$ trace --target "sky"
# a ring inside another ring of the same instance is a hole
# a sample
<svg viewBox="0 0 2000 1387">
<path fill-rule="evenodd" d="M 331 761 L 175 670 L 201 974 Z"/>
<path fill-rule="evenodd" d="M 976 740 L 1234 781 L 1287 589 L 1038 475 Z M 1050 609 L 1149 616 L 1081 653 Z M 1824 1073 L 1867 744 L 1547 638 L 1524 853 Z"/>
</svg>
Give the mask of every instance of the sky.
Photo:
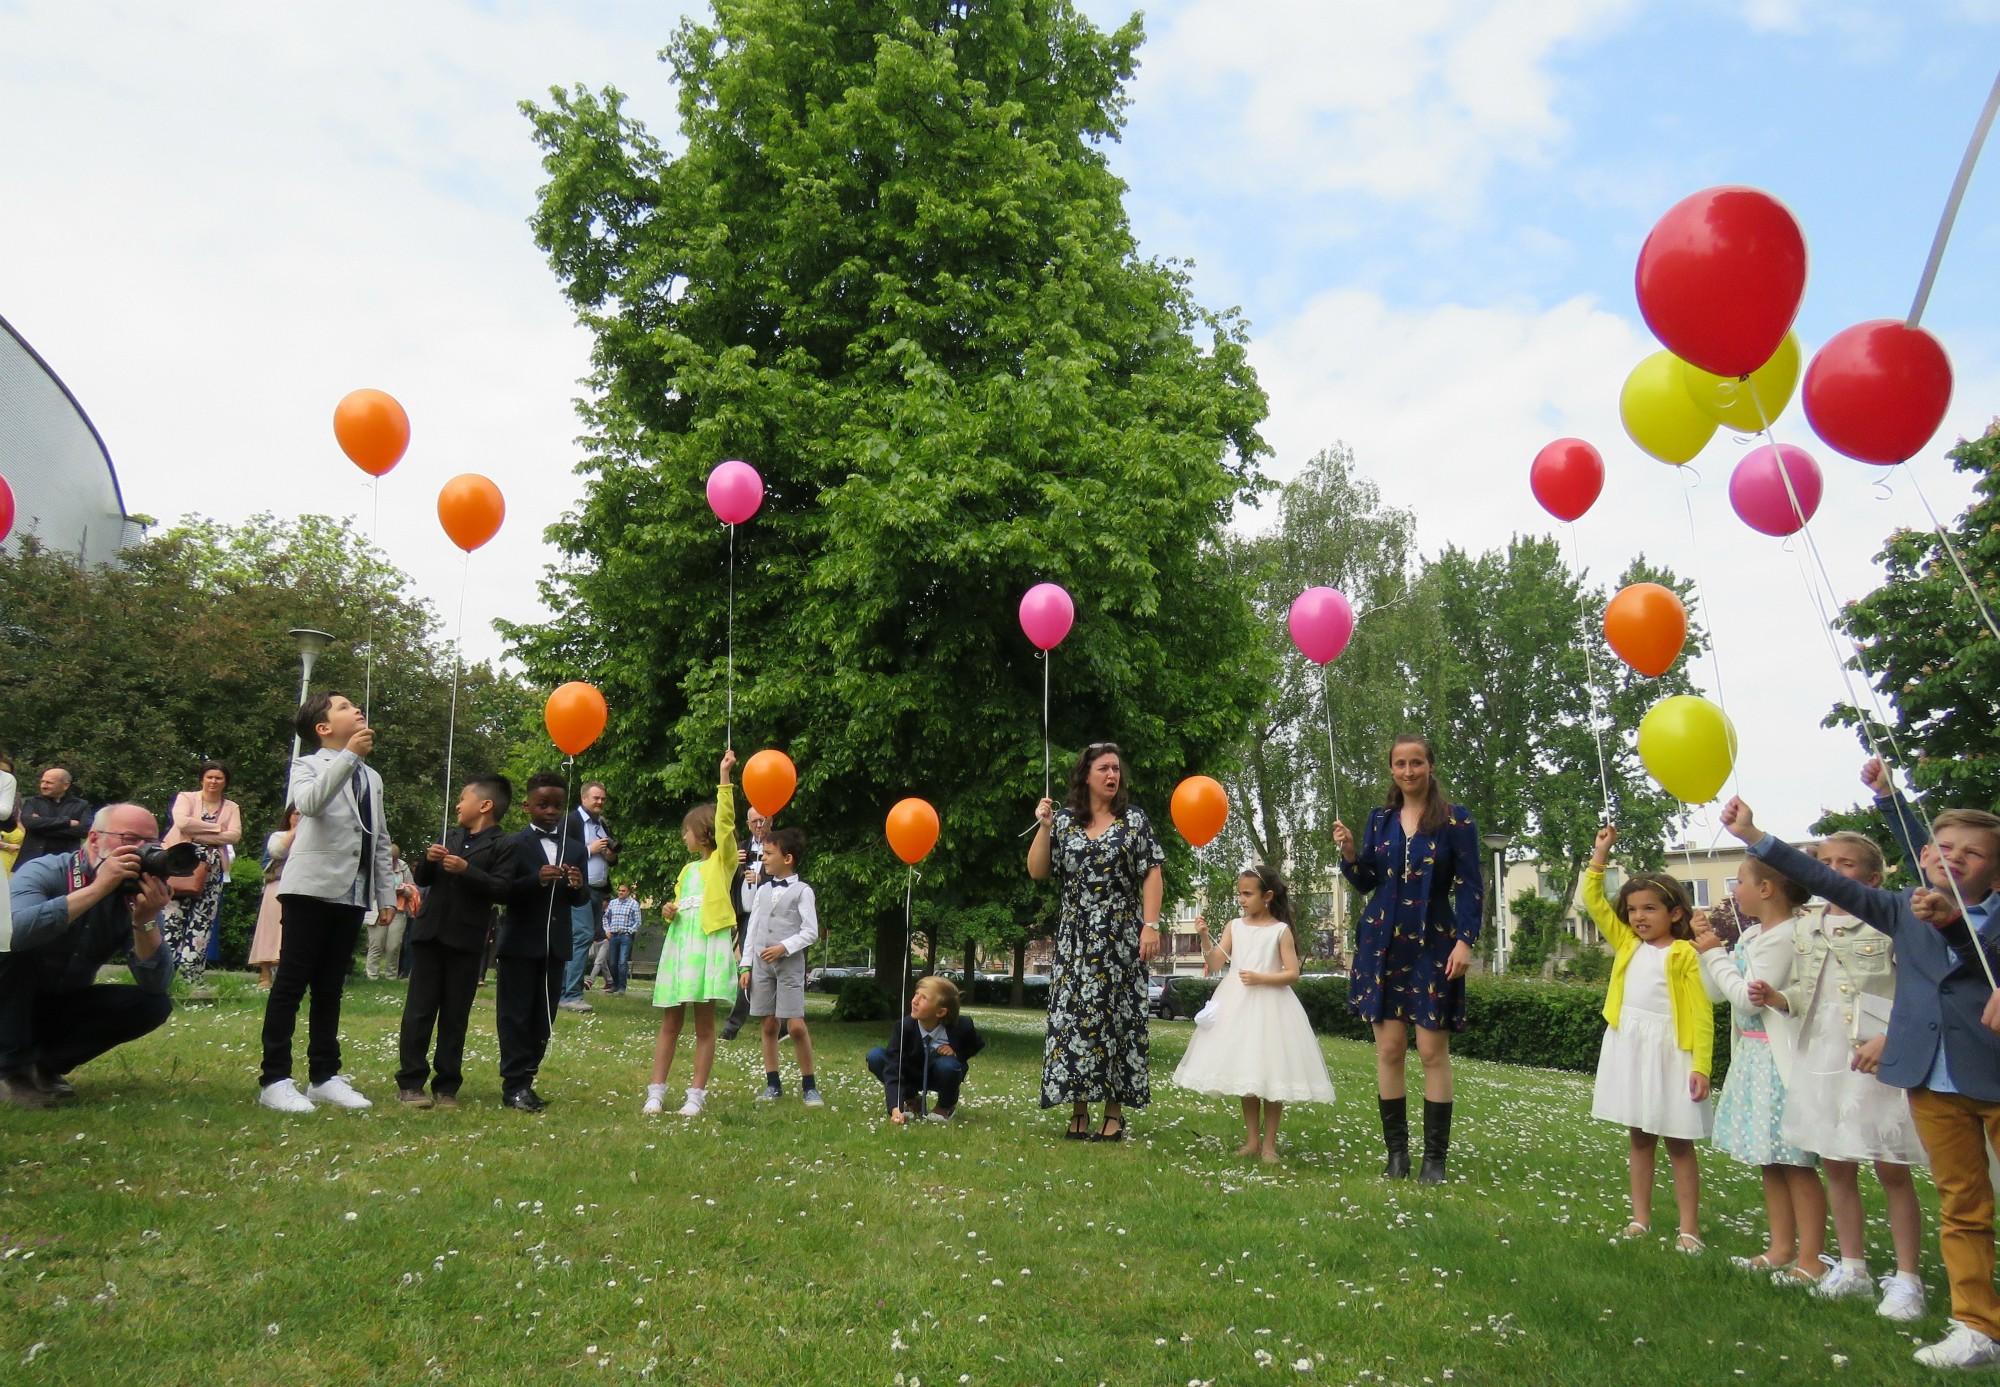
<svg viewBox="0 0 2000 1387">
<path fill-rule="evenodd" d="M 1108 151 L 1144 254 L 1189 262 L 1199 300 L 1244 311 L 1269 404 L 1267 473 L 1282 480 L 1322 448 L 1345 442 L 1390 503 L 1415 510 L 1422 549 L 1485 549 L 1553 526 L 1526 486 L 1534 452 L 1562 434 L 1593 440 L 1608 462 L 1606 494 L 1575 529 L 1581 560 L 1604 582 L 1639 553 L 1698 580 L 1717 651 L 1693 673 L 1723 700 L 1742 741 L 1735 783 L 1769 828 L 1799 836 L 1823 807 L 1854 803 L 1862 749 L 1818 723 L 1845 688 L 1794 547 L 1750 533 L 1728 509 L 1727 473 L 1750 444 L 1723 431 L 1685 474 L 1644 457 L 1621 432 L 1618 386 L 1654 343 L 1633 299 L 1634 257 L 1653 221 L 1683 195 L 1723 182 L 1766 188 L 1799 216 L 1812 258 L 1798 330 L 1808 353 L 1848 323 L 1906 313 L 1945 195 L 2000 62 L 2000 0 L 1431 0 L 1184 0 L 1150 7 L 1124 138 Z M 122 4 L 101 0 L 0 0 L 0 311 L 63 377 L 105 437 L 133 512 L 239 521 L 259 511 L 351 513 L 450 620 L 464 588 L 468 652 L 499 655 L 493 620 L 535 616 L 547 525 L 581 498 L 574 406 L 590 353 L 525 225 L 543 176 L 520 104 L 560 85 L 617 86 L 656 135 L 674 143 L 674 90 L 656 56 L 676 22 L 668 4 Z M 1953 355 L 1958 389 L 1940 437 L 1906 469 L 1888 473 L 1837 457 L 1814 440 L 1796 404 L 1776 423 L 1779 438 L 1813 450 L 1827 478 L 1814 532 L 1835 600 L 1853 600 L 1877 581 L 1872 557 L 1893 528 L 1926 523 L 1916 486 L 1943 512 L 1970 495 L 1941 454 L 2000 411 L 2000 153 L 1972 181 L 1925 320 Z M 332 405 L 360 385 L 389 390 L 413 417 L 411 452 L 374 493 L 332 441 Z M 465 562 L 435 522 L 437 487 L 465 470 L 489 474 L 508 497 L 507 525 Z M 1083 0 L 1099 24 L 1121 23 L 1129 6 Z M 1714 837 L 1712 810 L 1690 832 Z"/>
</svg>

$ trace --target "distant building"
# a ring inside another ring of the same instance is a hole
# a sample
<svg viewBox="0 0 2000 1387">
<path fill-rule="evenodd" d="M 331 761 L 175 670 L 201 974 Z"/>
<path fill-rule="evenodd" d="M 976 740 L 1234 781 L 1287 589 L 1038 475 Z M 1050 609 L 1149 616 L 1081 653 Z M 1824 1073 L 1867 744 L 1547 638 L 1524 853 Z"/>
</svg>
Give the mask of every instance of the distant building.
<svg viewBox="0 0 2000 1387">
<path fill-rule="evenodd" d="M 1697 910 L 1710 908 L 1729 898 L 1730 888 L 1747 852 L 1732 840 L 1727 846 L 1699 848 L 1687 843 L 1667 851 L 1663 870 L 1681 882 Z M 1512 956 L 1514 922 L 1511 901 L 1526 890 L 1546 900 L 1561 900 L 1565 887 L 1559 876 L 1532 859 L 1507 863 L 1506 900 L 1510 903 L 1500 929 L 1499 958 Z M 1570 894 L 1570 906 L 1561 923 L 1565 936 L 1579 947 L 1603 944 L 1601 933 L 1582 906 L 1580 874 Z M 1615 860 L 1606 874 L 1606 894 L 1614 898 L 1628 875 Z"/>
<path fill-rule="evenodd" d="M 13 529 L 4 544 L 13 546 L 22 534 L 33 534 L 46 546 L 72 554 L 89 564 L 112 563 L 120 549 L 142 537 L 142 528 L 128 517 L 108 450 L 79 402 L 50 367 L 5 318 L 0 318 L 0 471 L 14 494 L 16 511 Z"/>
</svg>

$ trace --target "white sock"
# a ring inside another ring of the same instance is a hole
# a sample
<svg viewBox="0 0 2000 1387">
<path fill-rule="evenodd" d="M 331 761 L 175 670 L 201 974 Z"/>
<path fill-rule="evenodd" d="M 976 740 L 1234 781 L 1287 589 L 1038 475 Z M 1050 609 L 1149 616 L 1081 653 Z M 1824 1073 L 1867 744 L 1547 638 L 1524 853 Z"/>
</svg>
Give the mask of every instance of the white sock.
<svg viewBox="0 0 2000 1387">
<path fill-rule="evenodd" d="M 663 1083 L 657 1084 L 648 1083 L 647 1088 L 647 1097 L 651 1099 L 655 1098 L 664 1099 L 667 1091 L 667 1085 Z"/>
<path fill-rule="evenodd" d="M 1839 1264 L 1846 1270 L 1866 1277 L 1868 1269 L 1865 1259 L 1842 1257 Z"/>
<path fill-rule="evenodd" d="M 1897 1279 L 1919 1290 L 1923 1290 L 1923 1283 L 1921 1277 L 1917 1272 L 1907 1271 L 1899 1271 L 1895 1274 Z"/>
<path fill-rule="evenodd" d="M 706 1093 L 706 1088 L 695 1088 L 691 1087 L 687 1091 L 688 1100 L 705 1099 Z"/>
</svg>

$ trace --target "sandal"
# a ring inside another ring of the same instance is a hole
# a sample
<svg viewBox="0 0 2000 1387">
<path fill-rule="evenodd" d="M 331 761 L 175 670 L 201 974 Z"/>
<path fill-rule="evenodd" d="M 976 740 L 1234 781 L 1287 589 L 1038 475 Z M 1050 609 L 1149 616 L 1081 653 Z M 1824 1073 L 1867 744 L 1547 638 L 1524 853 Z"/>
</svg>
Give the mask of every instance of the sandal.
<svg viewBox="0 0 2000 1387">
<path fill-rule="evenodd" d="M 1066 1140 L 1083 1141 L 1092 1139 L 1089 1127 L 1089 1119 L 1087 1114 L 1080 1114 L 1072 1117 L 1064 1136 Z"/>
<path fill-rule="evenodd" d="M 1705 1251 L 1705 1244 L 1698 1236 L 1688 1233 L 1682 1233 L 1677 1236 L 1674 1246 L 1676 1251 L 1692 1256 L 1699 1255 Z"/>
<path fill-rule="evenodd" d="M 1089 1138 L 1094 1142 L 1121 1142 L 1124 1138 L 1126 1125 L 1122 1116 L 1107 1116 L 1099 1130 Z M 1109 1130 L 1115 1122 L 1117 1131 Z"/>
<path fill-rule="evenodd" d="M 1777 1271 L 1791 1264 L 1774 1261 L 1768 1253 L 1760 1253 L 1750 1257 L 1731 1256 L 1731 1265 L 1739 1269 L 1753 1271 Z"/>
<path fill-rule="evenodd" d="M 1799 1265 L 1794 1264 L 1775 1269 L 1770 1274 L 1773 1285 L 1780 1287 L 1793 1287 L 1811 1289 L 1818 1285 L 1820 1278 Z"/>
<path fill-rule="evenodd" d="M 1620 1238 L 1628 1240 L 1646 1237 L 1650 1231 L 1650 1225 L 1635 1220 L 1627 1225 L 1619 1234 Z"/>
</svg>

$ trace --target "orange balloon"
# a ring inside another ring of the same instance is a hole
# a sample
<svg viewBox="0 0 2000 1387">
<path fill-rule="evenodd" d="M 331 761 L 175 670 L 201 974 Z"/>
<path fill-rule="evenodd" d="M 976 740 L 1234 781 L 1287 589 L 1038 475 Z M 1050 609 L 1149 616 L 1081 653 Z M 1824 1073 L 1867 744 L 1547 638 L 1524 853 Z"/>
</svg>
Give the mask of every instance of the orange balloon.
<svg viewBox="0 0 2000 1387">
<path fill-rule="evenodd" d="M 1220 833 L 1228 817 L 1228 802 L 1226 792 L 1217 781 L 1207 776 L 1197 775 L 1185 779 L 1176 787 L 1171 800 L 1171 815 L 1177 827 L 1188 841 L 1197 848 L 1204 847 Z"/>
<path fill-rule="evenodd" d="M 503 523 L 505 512 L 504 497 L 496 484 L 483 475 L 468 473 L 451 478 L 440 491 L 437 503 L 438 516 L 445 531 L 455 544 L 468 553 L 491 540 Z"/>
<path fill-rule="evenodd" d="M 553 741 L 566 755 L 575 756 L 590 747 L 602 733 L 608 719 L 608 707 L 601 693 L 591 684 L 574 680 L 559 687 L 551 693 L 545 706 L 545 724 Z"/>
<path fill-rule="evenodd" d="M 372 389 L 361 389 L 349 393 L 337 405 L 334 415 L 334 432 L 343 452 L 363 471 L 376 478 L 385 475 L 401 460 L 409 444 L 410 428 L 408 417 L 400 403 L 387 393 Z"/>
<path fill-rule="evenodd" d="M 743 789 L 751 806 L 766 817 L 774 817 L 792 798 L 797 782 L 797 771 L 793 762 L 785 752 L 767 748 L 752 755 L 744 765 L 742 776 Z"/>
<path fill-rule="evenodd" d="M 887 836 L 893 851 L 907 864 L 914 865 L 923 859 L 934 847 L 940 832 L 940 819 L 934 807 L 923 799 L 911 797 L 900 801 L 888 812 L 886 824 Z"/>
<path fill-rule="evenodd" d="M 1649 582 L 1630 585 L 1612 597 L 1604 612 L 1604 629 L 1607 641 L 1619 658 L 1642 675 L 1655 678 L 1665 673 L 1682 652 L 1687 634 L 1687 614 L 1679 597 L 1665 586 Z"/>
</svg>

